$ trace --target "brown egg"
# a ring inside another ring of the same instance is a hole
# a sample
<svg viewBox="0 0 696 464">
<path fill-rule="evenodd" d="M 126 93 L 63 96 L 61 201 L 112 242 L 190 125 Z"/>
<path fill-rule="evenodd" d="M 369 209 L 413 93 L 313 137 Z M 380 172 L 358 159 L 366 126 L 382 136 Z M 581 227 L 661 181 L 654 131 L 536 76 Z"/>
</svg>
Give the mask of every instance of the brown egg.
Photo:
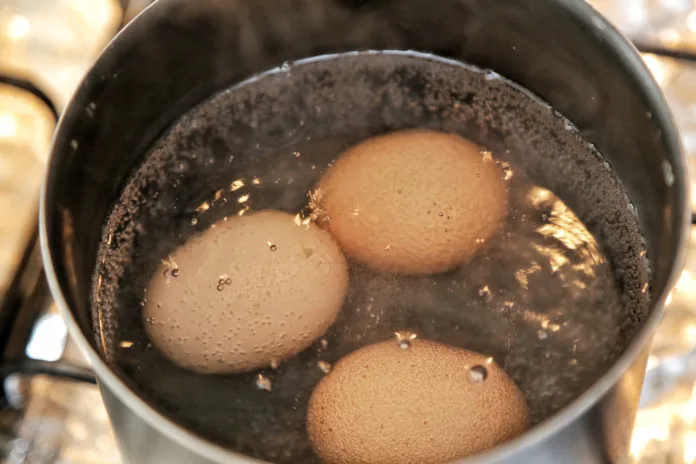
<svg viewBox="0 0 696 464">
<path fill-rule="evenodd" d="M 371 138 L 347 150 L 320 181 L 318 195 L 331 233 L 347 254 L 379 270 L 408 274 L 427 274 L 447 271 L 466 261 L 498 230 L 507 213 L 507 187 L 501 170 L 489 153 L 483 152 L 481 148 L 457 135 L 423 130 L 409 130 Z"/>
<path fill-rule="evenodd" d="M 320 381 L 310 399 L 307 416 L 308 433 L 316 453 L 328 464 L 413 464 L 444 463 L 480 452 L 519 435 L 528 427 L 528 412 L 524 398 L 513 382 L 491 359 L 476 353 L 428 341 L 415 339 L 409 342 L 388 341 L 362 348 L 340 360 L 329 374 Z"/>
<path fill-rule="evenodd" d="M 333 323 L 342 305 L 347 290 L 348 276 L 345 258 L 328 233 L 312 224 L 297 226 L 292 215 L 275 211 L 264 211 L 220 222 L 191 239 L 171 254 L 170 259 L 154 276 L 149 286 L 143 314 L 146 329 L 153 344 L 166 356 L 183 367 L 202 373 L 224 373 L 248 371 L 263 367 L 293 355 L 305 349 Z"/>
</svg>

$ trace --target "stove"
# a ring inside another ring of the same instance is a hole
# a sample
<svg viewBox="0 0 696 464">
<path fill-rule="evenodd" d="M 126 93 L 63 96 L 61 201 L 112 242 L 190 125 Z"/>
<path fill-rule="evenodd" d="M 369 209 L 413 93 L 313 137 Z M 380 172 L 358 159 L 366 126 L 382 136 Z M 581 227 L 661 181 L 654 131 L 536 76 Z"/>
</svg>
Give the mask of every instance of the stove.
<svg viewBox="0 0 696 464">
<path fill-rule="evenodd" d="M 88 369 L 68 337 L 66 327 L 50 302 L 42 276 L 37 251 L 31 244 L 35 236 L 35 214 L 39 185 L 56 119 L 86 71 L 110 38 L 153 0 L 0 0 L 0 195 L 0 214 L 11 219 L 12 227 L 0 226 L 0 326 L 13 328 L 0 333 L 0 346 L 7 346 L 2 360 L 24 359 L 29 372 L 51 374 L 41 364 L 58 361 L 70 363 L 69 375 L 89 381 Z M 57 379 L 49 375 L 10 375 L 4 382 L 4 407 L 0 414 L 0 456 L 6 464 L 121 464 L 108 419 L 96 387 L 88 383 Z M 666 315 L 654 340 L 631 446 L 630 462 L 637 464 L 677 464 L 696 463 L 696 226 L 693 227 L 685 269 L 669 299 Z M 637 45 L 658 83 L 663 87 L 682 131 L 683 142 L 691 160 L 696 158 L 696 0 L 590 0 L 593 5 L 606 15 Z M 22 281 L 13 278 L 18 267 L 25 270 Z M 696 193 L 696 167 L 691 174 Z M 692 207 L 696 216 L 696 197 Z"/>
</svg>

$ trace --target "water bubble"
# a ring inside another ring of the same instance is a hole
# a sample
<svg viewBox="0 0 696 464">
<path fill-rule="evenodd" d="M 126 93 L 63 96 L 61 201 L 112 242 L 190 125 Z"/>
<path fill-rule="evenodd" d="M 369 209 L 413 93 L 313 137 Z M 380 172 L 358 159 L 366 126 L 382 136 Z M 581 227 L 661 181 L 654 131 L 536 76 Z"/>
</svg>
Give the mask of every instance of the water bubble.
<svg viewBox="0 0 696 464">
<path fill-rule="evenodd" d="M 228 277 L 225 281 L 225 284 L 230 285 L 232 282 L 233 281 L 229 278 Z"/>
<path fill-rule="evenodd" d="M 485 301 L 489 301 L 492 299 L 492 295 L 488 285 L 486 285 L 479 289 L 478 293 Z"/>
<path fill-rule="evenodd" d="M 502 169 L 503 173 L 503 179 L 506 181 L 510 180 L 513 177 L 514 173 L 509 163 L 505 162 L 501 162 L 500 165 Z"/>
<path fill-rule="evenodd" d="M 440 212 L 439 215 L 440 217 L 444 217 L 444 213 L 442 212 Z"/>
<path fill-rule="evenodd" d="M 410 348 L 417 337 L 417 334 L 410 332 L 405 332 L 395 332 L 394 334 L 401 349 L 406 350 Z"/>
<path fill-rule="evenodd" d="M 222 284 L 220 284 L 216 287 L 217 291 L 221 291 L 220 292 L 224 290 L 224 285 Z"/>
<path fill-rule="evenodd" d="M 184 161 L 180 161 L 175 167 L 175 172 L 179 173 L 183 173 L 187 171 L 189 167 L 188 162 Z"/>
<path fill-rule="evenodd" d="M 271 392 L 272 390 L 272 384 L 270 380 L 265 376 L 261 374 L 258 374 L 255 381 L 255 385 L 257 389 L 266 391 Z"/>
<path fill-rule="evenodd" d="M 431 211 L 427 211 L 427 214 L 431 214 Z"/>
<path fill-rule="evenodd" d="M 191 223 L 192 225 L 196 225 L 198 223 L 198 219 L 194 217 L 194 218 L 191 219 Z"/>
<path fill-rule="evenodd" d="M 179 269 L 177 268 L 175 268 L 171 270 L 171 276 L 174 277 L 178 277 L 180 273 Z"/>
<path fill-rule="evenodd" d="M 401 190 L 397 190 L 397 193 L 400 194 L 403 192 Z"/>
<path fill-rule="evenodd" d="M 485 382 L 488 376 L 488 371 L 484 366 L 480 365 L 476 365 L 468 369 L 469 382 L 476 384 L 479 384 Z"/>
<path fill-rule="evenodd" d="M 230 184 L 230 191 L 233 192 L 240 189 L 241 188 L 245 185 L 243 180 L 241 179 L 237 179 Z"/>
<path fill-rule="evenodd" d="M 270 249 L 271 251 L 275 251 L 277 250 L 277 246 L 275 244 L 271 244 L 273 245 L 270 245 Z"/>
<path fill-rule="evenodd" d="M 197 213 L 201 213 L 206 211 L 210 209 L 210 203 L 207 201 L 204 202 L 196 208 L 196 211 Z"/>
<path fill-rule="evenodd" d="M 331 373 L 330 372 L 332 368 L 332 364 L 326 361 L 321 360 L 319 361 L 318 361 L 317 365 L 321 371 L 325 374 Z"/>
</svg>

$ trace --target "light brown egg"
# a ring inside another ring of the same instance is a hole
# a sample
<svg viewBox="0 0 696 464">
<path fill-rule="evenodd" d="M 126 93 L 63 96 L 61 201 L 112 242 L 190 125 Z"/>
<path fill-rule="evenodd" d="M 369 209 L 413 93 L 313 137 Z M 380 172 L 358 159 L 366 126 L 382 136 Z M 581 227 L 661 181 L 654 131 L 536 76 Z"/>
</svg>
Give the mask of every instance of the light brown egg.
<svg viewBox="0 0 696 464">
<path fill-rule="evenodd" d="M 383 342 L 359 349 L 338 362 L 330 373 L 319 382 L 310 399 L 307 416 L 308 433 L 316 453 L 328 464 L 431 464 L 444 463 L 480 452 L 519 435 L 528 427 L 528 412 L 524 398 L 513 382 L 491 359 L 476 353 L 428 341 L 415 339 L 407 345 L 396 341 Z"/>
<path fill-rule="evenodd" d="M 171 258 L 153 278 L 149 286 L 143 315 L 147 332 L 153 344 L 166 356 L 181 366 L 200 373 L 225 373 L 249 371 L 266 366 L 300 352 L 325 332 L 334 321 L 342 305 L 347 290 L 348 274 L 344 256 L 329 234 L 312 224 L 297 226 L 292 215 L 275 211 L 264 211 L 219 222 L 215 226 L 194 237 L 172 253 Z"/>
<path fill-rule="evenodd" d="M 423 130 L 408 130 L 368 139 L 346 151 L 320 181 L 318 193 L 330 232 L 347 254 L 379 270 L 407 274 L 429 274 L 447 271 L 468 260 L 498 230 L 507 213 L 507 187 L 501 170 L 489 153 L 483 152 L 481 148 L 457 135 Z"/>
</svg>

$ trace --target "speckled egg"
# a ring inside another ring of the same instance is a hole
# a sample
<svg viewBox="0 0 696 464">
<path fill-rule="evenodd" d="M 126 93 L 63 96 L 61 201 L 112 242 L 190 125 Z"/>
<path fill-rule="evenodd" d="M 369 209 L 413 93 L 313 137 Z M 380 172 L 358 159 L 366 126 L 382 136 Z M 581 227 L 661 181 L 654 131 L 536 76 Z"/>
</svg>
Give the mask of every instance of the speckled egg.
<svg viewBox="0 0 696 464">
<path fill-rule="evenodd" d="M 361 348 L 340 360 L 329 374 L 320 381 L 310 399 L 307 416 L 308 433 L 316 453 L 328 464 L 435 464 L 444 463 L 478 453 L 517 436 L 529 426 L 528 410 L 523 396 L 514 383 L 492 359 L 473 352 L 429 341 L 416 339 L 403 341 L 388 341 Z"/>
<path fill-rule="evenodd" d="M 508 190 L 502 171 L 491 153 L 458 135 L 424 130 L 408 130 L 370 138 L 347 150 L 319 182 L 318 193 L 328 229 L 348 255 L 378 270 L 414 275 L 438 273 L 452 269 L 468 260 L 498 231 L 507 214 Z"/>
<path fill-rule="evenodd" d="M 200 373 L 227 373 L 248 371 L 270 365 L 304 350 L 328 329 L 341 309 L 348 285 L 348 272 L 344 256 L 329 234 L 313 224 L 297 225 L 292 215 L 276 211 L 263 211 L 219 222 L 191 239 L 173 252 L 152 279 L 147 291 L 147 301 L 143 311 L 145 328 L 154 346 L 167 357 L 181 366 Z"/>
</svg>

